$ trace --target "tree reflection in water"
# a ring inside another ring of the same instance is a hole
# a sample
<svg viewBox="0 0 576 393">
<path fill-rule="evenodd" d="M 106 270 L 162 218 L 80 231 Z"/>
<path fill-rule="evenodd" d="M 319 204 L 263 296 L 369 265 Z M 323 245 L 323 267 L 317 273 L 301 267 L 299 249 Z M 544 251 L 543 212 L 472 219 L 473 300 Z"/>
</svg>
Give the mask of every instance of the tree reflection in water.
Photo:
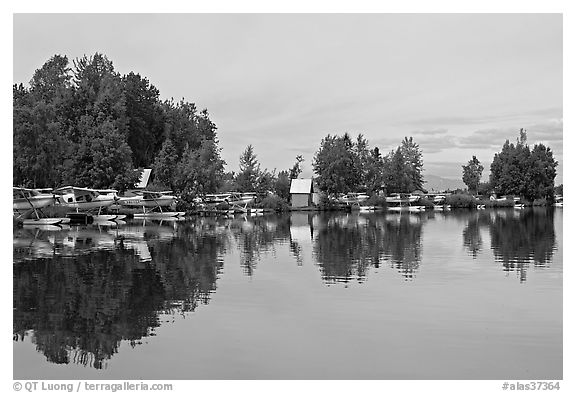
<svg viewBox="0 0 576 393">
<path fill-rule="evenodd" d="M 531 263 L 538 268 L 545 267 L 549 264 L 556 249 L 556 238 L 554 226 L 554 210 L 543 208 L 529 208 L 520 210 L 502 209 L 477 212 L 467 215 L 467 223 L 462 234 L 464 246 L 473 258 L 477 257 L 482 250 L 483 244 L 481 233 L 481 228 L 486 228 L 490 235 L 490 244 L 496 263 L 501 263 L 505 272 L 518 272 L 521 283 L 527 280 L 527 268 Z"/>
<path fill-rule="evenodd" d="M 45 355 L 48 361 L 59 364 L 73 362 L 100 369 L 117 351 L 121 340 L 127 340 L 136 346 L 144 336 L 153 335 L 162 314 L 193 311 L 199 303 L 207 303 L 216 286 L 216 279 L 222 267 L 222 256 L 228 244 L 227 234 L 207 231 L 200 235 L 195 227 L 191 226 L 134 225 L 115 229 L 97 231 L 99 240 L 95 242 L 96 234 L 87 229 L 88 235 L 77 236 L 73 229 L 49 235 L 42 245 L 52 244 L 53 257 L 47 258 L 44 252 L 43 257 L 29 261 L 30 252 L 26 253 L 21 246 L 15 248 L 13 274 L 14 340 L 22 340 L 27 331 L 34 330 L 32 339 L 37 349 Z M 110 245 L 111 239 L 113 247 L 101 248 L 102 243 Z"/>
<path fill-rule="evenodd" d="M 257 263 L 266 253 L 275 251 L 275 245 L 287 241 L 290 237 L 290 224 L 289 215 L 271 215 L 269 216 L 263 216 L 249 217 L 245 216 L 234 219 L 230 222 L 228 227 L 240 250 L 240 262 L 243 268 L 244 273 L 248 276 L 253 276 Z"/>
<path fill-rule="evenodd" d="M 117 351 L 122 339 L 136 346 L 146 336 L 153 335 L 162 315 L 195 311 L 199 305 L 208 303 L 222 269 L 224 255 L 237 247 L 245 275 L 253 275 L 260 259 L 275 257 L 276 247 L 285 246 L 299 265 L 306 259 L 313 258 L 325 283 L 364 281 L 372 268 L 387 264 L 400 273 L 405 280 L 413 280 L 422 261 L 423 226 L 429 214 L 393 213 L 358 214 L 303 213 L 257 217 L 237 217 L 233 219 L 200 218 L 184 223 L 158 223 L 136 222 L 116 228 L 97 227 L 65 229 L 57 233 L 30 229 L 16 229 L 14 233 L 13 300 L 14 340 L 22 340 L 29 330 L 36 348 L 52 363 L 78 363 L 101 369 Z M 488 232 L 495 260 L 503 265 L 505 272 L 517 271 L 522 282 L 526 280 L 527 266 L 547 267 L 555 251 L 554 212 L 546 209 L 527 209 L 447 213 L 465 225 L 462 235 L 464 245 L 473 258 L 477 258 L 485 244 L 481 235 Z"/>
<path fill-rule="evenodd" d="M 497 263 L 502 263 L 505 272 L 515 271 L 519 274 L 521 283 L 527 280 L 527 268 L 531 262 L 537 268 L 547 267 L 556 249 L 556 238 L 554 226 L 554 210 L 542 208 L 500 211 L 491 212 L 488 220 L 491 239 L 491 246 Z"/>
<path fill-rule="evenodd" d="M 422 249 L 421 244 L 423 216 L 415 214 L 405 214 L 369 215 L 350 214 L 346 215 L 320 215 L 320 223 L 318 232 L 314 242 L 314 252 L 315 258 L 321 270 L 323 279 L 329 282 L 347 282 L 354 278 L 360 281 L 364 280 L 371 266 L 378 268 L 383 261 L 388 261 L 407 280 L 412 280 L 420 265 Z"/>
<path fill-rule="evenodd" d="M 463 243 L 465 247 L 473 258 L 476 259 L 482 248 L 483 243 L 480 228 L 481 227 L 480 222 L 481 214 L 478 212 L 473 212 L 468 216 L 468 220 L 466 226 L 463 231 L 462 235 L 463 239 Z"/>
</svg>

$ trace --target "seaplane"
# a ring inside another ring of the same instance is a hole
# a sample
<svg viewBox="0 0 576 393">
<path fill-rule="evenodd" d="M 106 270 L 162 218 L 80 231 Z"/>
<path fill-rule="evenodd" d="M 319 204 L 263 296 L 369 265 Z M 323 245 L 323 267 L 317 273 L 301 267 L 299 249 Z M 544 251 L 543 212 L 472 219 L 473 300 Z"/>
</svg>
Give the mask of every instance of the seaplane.
<svg viewBox="0 0 576 393">
<path fill-rule="evenodd" d="M 363 202 L 370 198 L 368 196 L 366 193 L 349 193 L 347 194 L 342 196 L 338 198 L 338 202 L 348 205 L 359 205 Z"/>
<path fill-rule="evenodd" d="M 432 201 L 435 210 L 450 210 L 451 206 L 446 204 L 446 195 L 440 194 L 442 195 L 434 195 L 432 199 Z"/>
<path fill-rule="evenodd" d="M 154 191 L 141 190 L 137 191 L 134 191 L 135 196 L 123 197 L 119 197 L 118 204 L 122 206 L 127 206 L 142 207 L 142 213 L 135 213 L 134 218 L 141 218 L 145 217 L 152 218 L 157 218 L 180 217 L 185 215 L 185 212 L 176 212 L 165 209 L 176 203 L 178 197 L 171 195 L 173 191 Z"/>
<path fill-rule="evenodd" d="M 428 194 L 427 193 L 426 198 L 432 202 L 434 206 L 434 210 L 450 210 L 451 206 L 446 204 L 446 200 L 447 194 Z"/>
<path fill-rule="evenodd" d="M 101 214 L 103 208 L 107 208 L 116 202 L 118 198 L 116 190 L 101 190 L 70 186 L 67 186 L 56 189 L 53 193 L 58 194 L 57 200 L 60 206 L 75 210 L 77 213 L 81 212 L 86 213 L 98 211 L 92 218 L 99 220 L 120 220 L 126 217 L 126 215 L 112 214 Z"/>
<path fill-rule="evenodd" d="M 229 197 L 224 200 L 229 205 L 234 209 L 238 209 L 244 212 L 248 212 L 248 205 L 254 202 L 256 198 L 257 194 L 250 192 L 245 193 L 230 193 Z M 261 213 L 264 209 L 250 209 L 250 213 Z"/>
<path fill-rule="evenodd" d="M 559 207 L 563 207 L 563 196 L 561 195 L 555 195 L 554 198 L 555 199 L 554 206 Z"/>
<path fill-rule="evenodd" d="M 45 188 L 43 189 L 34 189 L 19 187 L 13 187 L 13 210 L 17 219 L 23 219 L 22 221 L 24 225 L 55 225 L 69 223 L 71 219 L 67 218 L 52 218 L 40 217 L 45 215 L 42 210 L 44 208 L 55 204 L 56 200 L 55 196 L 51 193 L 52 189 Z M 36 218 L 23 218 L 32 216 L 33 214 Z"/>
<path fill-rule="evenodd" d="M 522 209 L 526 206 L 520 201 L 520 197 L 515 197 L 513 198 L 514 202 L 514 206 L 512 206 L 516 209 Z"/>
<path fill-rule="evenodd" d="M 425 210 L 425 206 L 418 205 L 414 206 L 411 204 L 417 202 L 421 196 L 408 194 L 409 195 L 393 194 L 385 199 L 388 206 L 387 209 L 393 211 L 401 211 L 405 210 L 410 211 L 421 211 Z"/>
<path fill-rule="evenodd" d="M 214 207 L 221 204 L 227 203 L 228 197 L 229 199 L 232 193 L 221 193 L 219 194 L 206 194 L 203 196 L 195 198 L 194 201 L 197 204 L 206 207 Z"/>
</svg>

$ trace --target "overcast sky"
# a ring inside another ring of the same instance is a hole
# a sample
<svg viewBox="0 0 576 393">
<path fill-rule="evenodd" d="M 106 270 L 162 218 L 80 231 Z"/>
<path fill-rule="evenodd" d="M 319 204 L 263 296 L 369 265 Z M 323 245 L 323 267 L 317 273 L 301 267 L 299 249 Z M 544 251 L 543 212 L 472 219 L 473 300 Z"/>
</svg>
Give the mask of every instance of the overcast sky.
<svg viewBox="0 0 576 393">
<path fill-rule="evenodd" d="M 248 144 L 252 144 L 263 168 L 282 170 L 291 167 L 297 154 L 303 154 L 305 161 L 305 175 L 312 175 L 311 162 L 322 138 L 328 134 L 363 133 L 372 147 L 378 146 L 384 154 L 399 145 L 404 136 L 413 136 L 423 151 L 425 173 L 451 178 L 461 178 L 461 167 L 475 154 L 484 165 L 486 178 L 493 157 L 507 138 L 514 142 L 520 128 L 527 128 L 529 144 L 543 142 L 552 148 L 559 163 L 557 183 L 563 183 L 562 32 L 562 14 L 14 14 L 13 53 L 14 83 L 28 83 L 34 72 L 55 54 L 66 55 L 70 60 L 97 52 L 105 54 L 121 75 L 132 71 L 146 77 L 158 88 L 163 99 L 174 98 L 194 102 L 199 109 L 207 108 L 218 129 L 220 145 L 228 170 L 238 170 L 238 158 Z"/>
</svg>

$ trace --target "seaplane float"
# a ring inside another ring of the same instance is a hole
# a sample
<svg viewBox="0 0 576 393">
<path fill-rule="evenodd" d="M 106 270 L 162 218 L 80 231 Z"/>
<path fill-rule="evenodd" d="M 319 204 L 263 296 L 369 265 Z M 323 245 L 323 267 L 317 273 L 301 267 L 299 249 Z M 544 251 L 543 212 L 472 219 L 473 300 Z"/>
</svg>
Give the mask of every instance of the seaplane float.
<svg viewBox="0 0 576 393">
<path fill-rule="evenodd" d="M 387 209 L 391 211 L 425 211 L 425 206 L 417 205 L 412 205 L 420 200 L 420 196 L 416 195 L 406 194 L 408 195 L 395 194 L 390 195 L 392 196 L 386 197 Z"/>
<path fill-rule="evenodd" d="M 53 193 L 57 195 L 57 200 L 60 206 L 73 210 L 77 213 L 84 213 L 86 214 L 93 213 L 93 219 L 105 221 L 112 220 L 123 220 L 127 215 L 119 214 L 102 214 L 102 209 L 106 209 L 112 206 L 118 199 L 116 190 L 107 189 L 103 190 L 94 189 L 70 186 L 66 186 L 56 189 Z"/>
<path fill-rule="evenodd" d="M 121 206 L 142 208 L 142 213 L 135 213 L 133 218 L 155 218 L 159 219 L 184 217 L 185 212 L 170 211 L 168 208 L 176 203 L 178 197 L 171 195 L 173 191 L 157 191 L 140 190 L 136 191 L 133 191 L 134 196 L 127 196 L 119 197 L 117 203 Z"/>
<path fill-rule="evenodd" d="M 37 225 L 35 226 L 51 225 L 66 224 L 70 222 L 70 218 L 47 218 L 41 209 L 56 204 L 56 198 L 52 193 L 52 189 L 47 188 L 41 189 L 35 189 L 20 187 L 13 187 L 13 209 L 15 218 L 22 221 L 23 225 Z"/>
</svg>

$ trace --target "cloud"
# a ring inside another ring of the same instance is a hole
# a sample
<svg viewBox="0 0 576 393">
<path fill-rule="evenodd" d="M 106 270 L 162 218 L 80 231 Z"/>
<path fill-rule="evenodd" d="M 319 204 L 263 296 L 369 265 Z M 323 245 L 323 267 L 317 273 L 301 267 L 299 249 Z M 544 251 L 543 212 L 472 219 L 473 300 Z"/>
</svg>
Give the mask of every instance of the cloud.
<svg viewBox="0 0 576 393">
<path fill-rule="evenodd" d="M 457 147 L 457 138 L 452 135 L 447 135 L 448 130 L 433 130 L 431 131 L 421 131 L 409 133 L 408 134 L 413 136 L 414 142 L 418 144 L 424 154 L 438 153 L 451 148 Z M 378 146 L 382 152 L 396 149 L 401 143 L 404 138 L 392 137 L 381 137 L 373 140 L 369 140 L 370 146 Z"/>
<path fill-rule="evenodd" d="M 446 134 L 448 131 L 448 129 L 442 128 L 438 128 L 440 129 L 422 130 L 417 130 L 413 132 L 414 134 L 421 135 L 431 135 Z"/>
<path fill-rule="evenodd" d="M 500 148 L 507 139 L 514 143 L 519 135 L 519 127 L 504 127 L 502 128 L 480 129 L 470 135 L 456 138 L 457 147 L 465 149 L 490 148 Z M 528 144 L 531 145 L 538 143 L 543 143 L 552 147 L 552 145 L 557 148 L 560 147 L 560 154 L 562 149 L 563 131 L 563 119 L 551 119 L 544 122 L 533 124 L 523 128 L 527 131 Z"/>
<path fill-rule="evenodd" d="M 527 118 L 540 117 L 546 117 L 550 118 L 555 117 L 562 116 L 562 108 L 554 107 L 546 108 L 520 112 L 511 112 L 492 115 L 494 114 L 484 115 L 462 115 L 448 116 L 426 117 L 414 119 L 402 122 L 403 124 L 419 126 L 431 126 L 435 127 L 453 125 L 468 125 L 492 123 L 498 123 L 514 121 L 521 121 Z"/>
</svg>

